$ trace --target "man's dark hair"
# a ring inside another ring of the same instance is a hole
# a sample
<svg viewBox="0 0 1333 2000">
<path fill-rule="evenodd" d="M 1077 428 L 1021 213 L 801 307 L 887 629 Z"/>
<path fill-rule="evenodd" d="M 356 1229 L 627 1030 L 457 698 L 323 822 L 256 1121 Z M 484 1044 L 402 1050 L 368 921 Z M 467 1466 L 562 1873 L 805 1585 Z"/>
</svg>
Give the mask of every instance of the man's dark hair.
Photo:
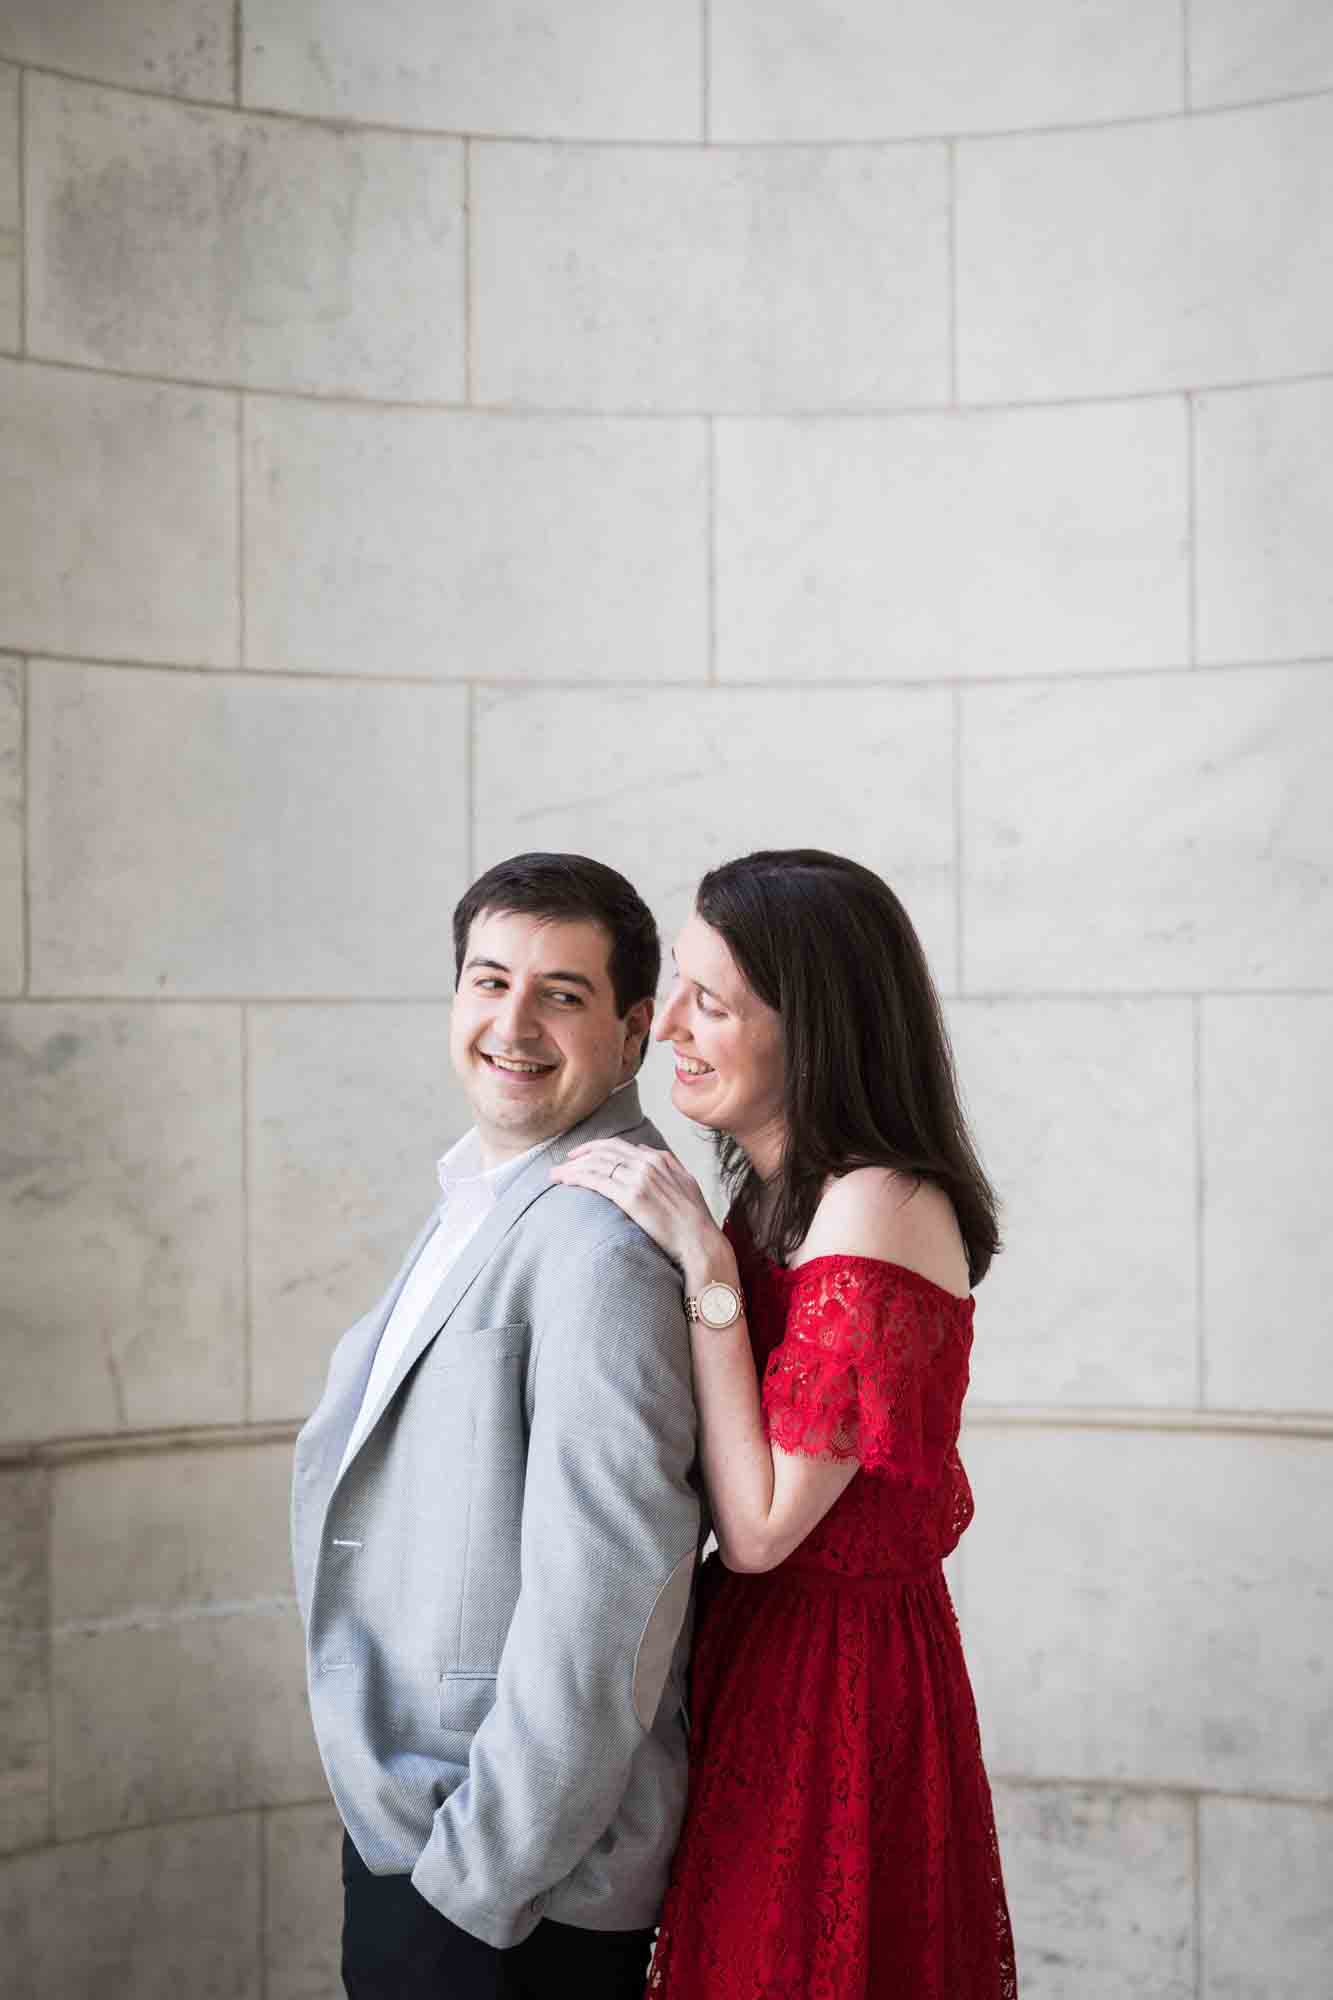
<svg viewBox="0 0 1333 2000">
<path fill-rule="evenodd" d="M 818 849 L 756 852 L 709 871 L 696 892 L 696 914 L 722 936 L 748 986 L 782 1018 L 786 1143 L 767 1226 L 754 1229 L 762 1248 L 782 1263 L 806 1236 L 827 1181 L 866 1165 L 882 1165 L 942 1188 L 953 1204 L 968 1256 L 971 1283 L 978 1284 L 999 1247 L 996 1199 L 974 1149 L 959 1098 L 947 1029 L 921 945 L 900 901 L 878 875 L 854 862 Z M 724 1185 L 752 1224 L 760 1180 L 737 1141 L 722 1133 L 716 1138 Z"/>
<path fill-rule="evenodd" d="M 457 978 L 461 976 L 469 933 L 474 920 L 484 912 L 527 915 L 550 921 L 596 923 L 609 940 L 608 970 L 618 1014 L 622 1019 L 635 1002 L 655 996 L 661 968 L 661 946 L 654 916 L 628 880 L 612 868 L 582 855 L 538 852 L 514 856 L 487 870 L 466 892 L 452 913 Z"/>
</svg>

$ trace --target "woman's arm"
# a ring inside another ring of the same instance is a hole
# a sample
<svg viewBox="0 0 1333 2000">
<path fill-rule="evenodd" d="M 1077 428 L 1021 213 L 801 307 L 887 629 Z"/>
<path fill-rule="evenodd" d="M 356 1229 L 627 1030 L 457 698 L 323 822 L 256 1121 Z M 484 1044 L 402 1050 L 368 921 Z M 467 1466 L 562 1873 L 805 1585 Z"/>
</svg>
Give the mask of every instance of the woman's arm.
<svg viewBox="0 0 1333 2000">
<path fill-rule="evenodd" d="M 775 1567 L 800 1544 L 845 1490 L 859 1467 L 855 1458 L 820 1459 L 772 1447 L 767 1437 L 746 1320 L 742 1318 L 720 1331 L 696 1322 L 691 1329 L 694 1389 L 699 1416 L 701 1463 L 723 1562 L 734 1571 L 757 1572 Z M 593 1141 L 574 1150 L 552 1178 L 593 1189 L 616 1203 L 678 1263 L 691 1296 L 713 1279 L 741 1288 L 733 1248 L 713 1220 L 696 1181 L 673 1155 L 613 1139 Z"/>
</svg>

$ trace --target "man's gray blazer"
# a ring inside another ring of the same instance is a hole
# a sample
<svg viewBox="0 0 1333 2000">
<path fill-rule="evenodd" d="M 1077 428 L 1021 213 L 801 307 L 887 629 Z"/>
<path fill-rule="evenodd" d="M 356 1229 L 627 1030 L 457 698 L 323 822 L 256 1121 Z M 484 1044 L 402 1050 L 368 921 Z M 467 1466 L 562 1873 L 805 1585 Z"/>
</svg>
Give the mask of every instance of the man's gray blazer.
<svg viewBox="0 0 1333 2000">
<path fill-rule="evenodd" d="M 297 1440 L 292 1513 L 294 1568 L 305 1629 L 313 1722 L 333 1795 L 354 1844 L 373 1873 L 409 1873 L 420 1894 L 456 1923 L 497 1947 L 521 1942 L 542 1915 L 595 1930 L 637 1929 L 655 1922 L 684 1805 L 687 1760 L 683 1708 L 691 1583 L 701 1525 L 688 1336 L 678 1271 L 646 1236 L 603 1196 L 550 1182 L 550 1168 L 581 1140 L 614 1134 L 660 1147 L 631 1086 L 521 1169 L 440 1285 L 345 1472 L 338 1474 L 380 1337 L 400 1288 L 435 1223 L 433 1212 L 384 1298 L 336 1346 L 322 1400 Z"/>
</svg>

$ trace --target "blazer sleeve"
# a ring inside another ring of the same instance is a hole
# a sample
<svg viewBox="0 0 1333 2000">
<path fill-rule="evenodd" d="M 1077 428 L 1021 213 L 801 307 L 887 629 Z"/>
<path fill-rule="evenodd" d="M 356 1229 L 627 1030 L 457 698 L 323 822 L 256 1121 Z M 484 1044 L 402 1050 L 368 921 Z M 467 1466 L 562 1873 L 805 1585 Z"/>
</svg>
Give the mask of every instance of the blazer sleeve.
<svg viewBox="0 0 1333 2000">
<path fill-rule="evenodd" d="M 499 1662 L 495 1703 L 472 1740 L 467 1778 L 442 1802 L 411 1879 L 421 1895 L 462 1928 L 500 1948 L 519 1942 L 536 1926 L 548 1892 L 590 1852 L 616 1814 L 636 1751 L 654 1722 L 688 1604 L 700 1523 L 689 1343 L 678 1274 L 657 1248 L 630 1224 L 564 1263 L 534 1331 L 534 1389 L 523 1510 L 520 1595 Z"/>
</svg>

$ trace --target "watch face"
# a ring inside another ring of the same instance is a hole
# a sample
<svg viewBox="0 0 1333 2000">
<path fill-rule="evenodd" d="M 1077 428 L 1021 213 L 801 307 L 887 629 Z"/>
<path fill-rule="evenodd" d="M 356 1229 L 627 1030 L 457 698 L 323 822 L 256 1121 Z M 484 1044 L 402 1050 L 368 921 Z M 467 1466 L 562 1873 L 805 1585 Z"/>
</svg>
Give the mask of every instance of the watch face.
<svg viewBox="0 0 1333 2000">
<path fill-rule="evenodd" d="M 705 1324 L 716 1329 L 728 1326 L 739 1316 L 740 1302 L 737 1294 L 731 1286 L 721 1282 L 715 1282 L 704 1287 L 699 1296 L 699 1313 Z"/>
</svg>

